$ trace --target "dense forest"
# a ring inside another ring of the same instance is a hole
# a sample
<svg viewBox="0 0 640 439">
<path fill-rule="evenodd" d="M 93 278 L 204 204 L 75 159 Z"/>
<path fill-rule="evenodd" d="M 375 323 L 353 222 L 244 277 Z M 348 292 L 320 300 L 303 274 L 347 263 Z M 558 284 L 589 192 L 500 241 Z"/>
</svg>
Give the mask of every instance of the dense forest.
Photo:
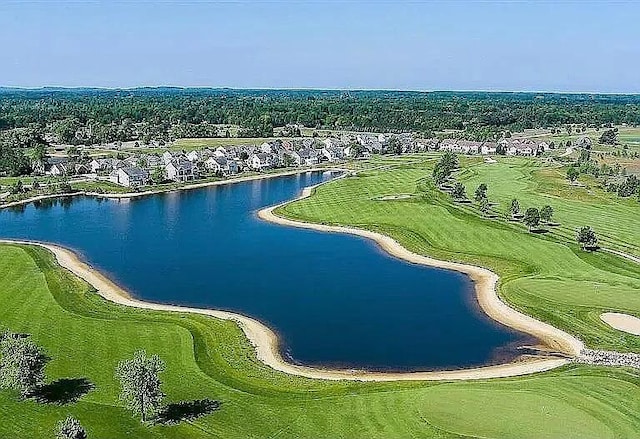
<svg viewBox="0 0 640 439">
<path fill-rule="evenodd" d="M 207 124 L 233 124 L 241 127 L 240 136 L 271 136 L 273 128 L 290 124 L 301 124 L 307 127 L 367 131 L 414 132 L 425 135 L 446 129 L 468 130 L 475 137 L 489 136 L 498 131 L 520 131 L 526 128 L 562 126 L 568 124 L 598 125 L 616 123 L 640 124 L 640 95 L 605 95 L 526 93 L 352 91 L 290 90 L 259 90 L 144 88 L 127 90 L 79 89 L 44 89 L 36 90 L 0 89 L 0 130 L 22 127 L 50 128 L 68 142 L 80 128 L 92 126 L 88 135 L 97 141 L 130 140 L 134 132 L 152 139 L 170 138 L 172 133 L 178 137 L 194 137 L 216 134 Z M 142 129 L 133 129 L 134 124 L 142 125 Z"/>
<path fill-rule="evenodd" d="M 38 147 L 35 154 L 39 156 L 48 139 L 65 144 L 99 144 L 132 140 L 166 142 L 177 138 L 231 136 L 220 124 L 240 127 L 232 135 L 242 137 L 268 137 L 273 135 L 273 128 L 293 124 L 322 129 L 386 132 L 411 132 L 423 137 L 431 137 L 434 133 L 448 129 L 461 130 L 460 136 L 473 140 L 494 139 L 506 131 L 517 132 L 527 128 L 549 128 L 578 124 L 583 127 L 625 123 L 632 125 L 640 125 L 640 95 L 609 95 L 530 93 L 361 91 L 319 90 L 246 90 L 222 89 L 142 88 L 121 90 L 99 89 L 22 89 L 0 88 L 0 174 L 22 174 L 29 164 L 24 151 Z"/>
</svg>

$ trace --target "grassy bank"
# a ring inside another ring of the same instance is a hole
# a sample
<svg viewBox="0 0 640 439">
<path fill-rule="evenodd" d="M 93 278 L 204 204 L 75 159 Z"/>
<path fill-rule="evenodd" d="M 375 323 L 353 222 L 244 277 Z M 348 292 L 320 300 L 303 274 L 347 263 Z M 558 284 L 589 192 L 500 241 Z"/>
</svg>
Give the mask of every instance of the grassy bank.
<svg viewBox="0 0 640 439">
<path fill-rule="evenodd" d="M 85 283 L 59 267 L 45 249 L 30 246 L 0 245 L 0 324 L 15 331 L 29 333 L 54 359 L 46 369 L 50 381 L 85 378 L 95 387 L 76 402 L 66 404 L 19 402 L 13 394 L 0 390 L 0 437 L 23 438 L 49 438 L 57 421 L 72 413 L 87 427 L 91 438 L 198 438 L 295 437 L 360 438 L 428 437 L 445 438 L 473 437 L 494 438 L 632 438 L 640 431 L 640 375 L 632 370 L 575 366 L 526 377 L 472 382 L 398 383 L 327 382 L 296 377 L 273 371 L 256 360 L 252 347 L 234 323 L 201 316 L 131 309 L 106 302 Z M 378 168 L 322 186 L 312 197 L 283 208 L 288 215 L 313 221 L 354 225 L 389 233 L 412 250 L 439 257 L 477 263 L 494 268 L 503 278 L 501 293 L 514 305 L 581 336 L 591 345 L 638 351 L 638 341 L 600 324 L 597 315 L 602 308 L 638 313 L 639 268 L 612 256 L 583 253 L 560 237 L 529 235 L 520 226 L 481 218 L 474 213 L 449 202 L 448 198 L 432 188 L 426 178 L 434 158 L 425 156 L 420 160 L 394 160 L 392 171 L 384 162 L 377 163 Z M 117 362 L 141 348 L 160 355 L 168 365 L 163 375 L 168 402 L 209 398 L 222 402 L 219 410 L 195 420 L 174 425 L 142 425 L 120 405 L 114 371 Z M 382 195 L 409 193 L 417 196 L 399 201 L 377 201 Z M 539 175 L 531 171 L 532 182 Z"/>
<path fill-rule="evenodd" d="M 392 236 L 410 250 L 442 259 L 476 264 L 490 268 L 501 276 L 500 295 L 515 307 L 582 338 L 589 347 L 627 351 L 640 351 L 640 341 L 638 337 L 617 331 L 600 321 L 599 316 L 604 311 L 615 311 L 640 315 L 640 266 L 603 253 L 590 254 L 582 251 L 573 241 L 575 227 L 591 224 L 601 235 L 604 244 L 637 252 L 640 239 L 637 220 L 640 215 L 640 205 L 635 201 L 621 200 L 593 188 L 574 188 L 559 179 L 555 168 L 542 168 L 533 161 L 524 159 L 501 159 L 493 164 L 471 161 L 465 164 L 458 180 L 466 184 L 470 196 L 481 181 L 489 185 L 489 199 L 498 203 L 493 209 L 503 218 L 485 219 L 469 206 L 452 203 L 450 196 L 435 189 L 429 177 L 433 161 L 425 159 L 422 163 L 400 164 L 391 169 L 375 169 L 318 188 L 313 197 L 284 206 L 279 213 L 303 221 L 354 226 L 378 231 Z M 503 215 L 513 197 L 519 198 L 523 207 L 551 204 L 557 211 L 556 220 L 562 225 L 550 228 L 551 234 L 529 234 L 523 224 L 507 222 Z M 412 198 L 392 201 L 378 201 L 391 194 L 414 194 Z"/>
<path fill-rule="evenodd" d="M 455 383 L 337 383 L 303 379 L 275 372 L 257 362 L 244 336 L 234 324 L 206 317 L 134 310 L 106 303 L 83 282 L 58 267 L 47 250 L 28 246 L 1 245 L 0 250 L 0 321 L 13 330 L 30 333 L 54 359 L 46 370 L 51 381 L 67 378 L 86 378 L 96 387 L 77 401 L 66 405 L 19 402 L 9 393 L 0 391 L 0 437 L 23 438 L 49 438 L 56 422 L 68 414 L 76 416 L 88 429 L 93 438 L 135 437 L 140 438 L 272 437 L 436 437 L 443 438 L 466 437 L 632 437 L 640 427 L 640 416 L 635 405 L 640 397 L 639 377 L 624 371 L 575 366 L 527 378 Z M 164 390 L 169 401 L 211 398 L 222 402 L 220 410 L 193 421 L 171 426 L 143 426 L 121 407 L 117 400 L 118 389 L 113 374 L 115 364 L 139 348 L 158 354 L 167 362 Z"/>
</svg>

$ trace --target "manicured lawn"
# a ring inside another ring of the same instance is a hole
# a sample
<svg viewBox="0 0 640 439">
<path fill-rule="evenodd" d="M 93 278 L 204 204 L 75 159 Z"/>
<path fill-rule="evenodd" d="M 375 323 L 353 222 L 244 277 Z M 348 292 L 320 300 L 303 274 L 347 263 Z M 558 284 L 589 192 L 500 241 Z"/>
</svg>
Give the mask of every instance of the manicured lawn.
<svg viewBox="0 0 640 439">
<path fill-rule="evenodd" d="M 251 347 L 235 324 L 205 317 L 135 310 L 107 303 L 89 289 L 87 285 L 56 265 L 51 255 L 43 249 L 26 246 L 0 245 L 0 322 L 15 331 L 31 333 L 53 359 L 47 369 L 50 382 L 66 378 L 86 378 L 96 387 L 77 401 L 66 405 L 20 402 L 10 392 L 0 391 L 0 438 L 50 438 L 57 421 L 70 413 L 84 424 L 92 438 L 225 438 L 268 437 L 387 438 L 400 437 L 573 438 L 592 437 L 613 438 L 633 437 L 640 427 L 637 403 L 640 398 L 640 378 L 629 371 L 573 366 L 548 373 L 522 378 L 475 382 L 429 383 L 338 383 L 297 378 L 273 371 L 256 361 Z M 122 408 L 117 400 L 118 388 L 112 372 L 119 359 L 129 357 L 139 347 L 158 354 L 167 362 L 164 390 L 169 401 L 211 398 L 222 402 L 219 410 L 193 421 L 170 426 L 141 424 Z"/>
<path fill-rule="evenodd" d="M 555 175 L 555 168 L 541 168 L 531 159 L 498 159 L 499 163 L 466 162 L 458 178 L 466 185 L 469 197 L 480 182 L 487 182 L 489 199 L 499 203 L 494 208 L 502 218 L 490 219 L 482 217 L 472 208 L 452 203 L 450 197 L 434 188 L 430 177 L 433 160 L 425 159 L 423 163 L 399 165 L 391 169 L 375 169 L 318 188 L 312 197 L 284 206 L 279 213 L 306 221 L 354 226 L 380 231 L 390 235 L 415 252 L 449 260 L 474 263 L 493 269 L 502 277 L 499 293 L 510 303 L 524 312 L 534 315 L 582 338 L 590 347 L 640 352 L 640 338 L 614 330 L 600 321 L 599 314 L 611 309 L 640 316 L 640 266 L 601 252 L 593 254 L 583 252 L 573 241 L 575 227 L 591 224 L 603 239 L 603 244 L 640 254 L 640 230 L 636 223 L 640 215 L 640 202 L 617 199 L 594 189 L 569 188 L 565 191 L 556 189 L 556 185 L 567 185 Z M 556 220 L 562 224 L 547 234 L 530 234 L 522 224 L 507 222 L 503 216 L 512 197 L 520 198 L 521 207 L 551 205 L 556 209 Z M 379 197 L 390 194 L 417 194 L 409 200 L 377 201 Z"/>
<path fill-rule="evenodd" d="M 401 383 L 327 382 L 278 373 L 257 361 L 252 347 L 236 324 L 203 316 L 138 310 L 111 304 L 94 293 L 87 284 L 56 265 L 51 254 L 39 247 L 0 244 L 0 324 L 19 332 L 30 333 L 53 359 L 46 370 L 50 381 L 85 378 L 95 387 L 76 402 L 65 405 L 18 401 L 12 393 L 0 390 L 0 438 L 50 438 L 56 422 L 70 413 L 79 419 L 93 438 L 219 438 L 273 437 L 380 438 L 411 437 L 457 438 L 462 437 L 503 438 L 634 438 L 640 430 L 640 377 L 637 371 L 572 365 L 551 372 L 518 378 L 469 382 Z M 520 225 L 481 218 L 470 208 L 452 204 L 447 196 L 432 188 L 429 177 L 435 154 L 374 160 L 369 171 L 321 186 L 312 197 L 282 208 L 287 215 L 311 221 L 354 225 L 386 232 L 414 251 L 442 258 L 483 264 L 502 275 L 501 294 L 513 305 L 582 337 L 591 346 L 640 352 L 639 338 L 616 331 L 598 321 L 601 310 L 620 310 L 640 315 L 640 267 L 603 253 L 584 253 L 560 234 L 531 236 Z M 160 355 L 168 365 L 163 377 L 167 402 L 208 398 L 222 402 L 220 410 L 177 425 L 142 425 L 120 405 L 114 371 L 116 364 L 140 348 Z M 514 194 L 526 205 L 551 199 L 558 203 L 586 203 L 582 198 L 593 195 L 556 190 L 555 176 L 525 160 L 510 160 L 489 165 L 470 159 L 463 163 L 470 170 L 460 176 L 472 193 L 475 182 L 487 179 L 490 199 L 499 201 L 498 212 Z M 594 209 L 603 204 L 621 218 L 620 232 L 611 227 L 611 242 L 623 242 L 638 233 L 633 228 L 634 207 L 603 196 L 594 200 Z M 572 227 L 571 211 L 555 205 L 561 227 Z M 408 200 L 376 201 L 379 196 L 399 193 L 417 194 Z M 584 209 L 581 219 L 607 221 L 607 215 Z M 504 168 L 504 173 L 494 173 L 493 168 Z"/>
<path fill-rule="evenodd" d="M 177 139 L 171 146 L 171 150 L 188 150 L 200 149 L 208 147 L 212 148 L 216 148 L 220 146 L 259 145 L 266 141 L 275 140 L 275 138 L 193 138 L 191 139 Z"/>
</svg>

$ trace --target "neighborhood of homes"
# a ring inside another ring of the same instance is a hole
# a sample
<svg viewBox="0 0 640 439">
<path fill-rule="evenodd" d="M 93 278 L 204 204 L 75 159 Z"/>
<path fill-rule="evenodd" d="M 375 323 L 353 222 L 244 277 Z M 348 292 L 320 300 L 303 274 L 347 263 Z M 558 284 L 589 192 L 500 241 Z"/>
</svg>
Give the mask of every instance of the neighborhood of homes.
<svg viewBox="0 0 640 439">
<path fill-rule="evenodd" d="M 263 171 L 274 168 L 298 166 L 314 166 L 324 162 L 338 162 L 348 159 L 365 159 L 373 155 L 387 152 L 408 153 L 440 150 L 465 154 L 537 156 L 551 147 L 545 141 L 537 143 L 529 139 L 504 139 L 498 142 L 480 142 L 452 139 L 437 139 L 415 140 L 410 134 L 362 134 L 358 135 L 345 135 L 340 138 L 328 138 L 321 140 L 314 138 L 277 140 L 265 142 L 258 146 L 233 146 L 201 149 L 188 152 L 170 152 L 133 155 L 122 160 L 115 158 L 96 158 L 82 164 L 64 157 L 50 157 L 44 165 L 42 171 L 53 176 L 92 174 L 98 178 L 128 187 L 138 187 L 150 184 L 153 175 L 160 173 L 161 179 L 177 182 L 186 182 L 212 175 L 227 176 L 246 171 Z M 584 137 L 583 144 L 590 138 Z"/>
</svg>

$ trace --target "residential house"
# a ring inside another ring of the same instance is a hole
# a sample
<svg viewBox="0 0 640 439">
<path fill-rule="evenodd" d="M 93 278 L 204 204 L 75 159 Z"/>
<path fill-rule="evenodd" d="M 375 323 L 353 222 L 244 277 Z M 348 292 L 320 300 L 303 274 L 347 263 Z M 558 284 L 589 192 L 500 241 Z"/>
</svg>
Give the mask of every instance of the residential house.
<svg viewBox="0 0 640 439">
<path fill-rule="evenodd" d="M 127 187 L 138 187 L 147 185 L 149 182 L 149 173 L 141 168 L 132 166 L 133 167 L 122 167 L 114 170 L 110 176 L 110 180 L 117 184 Z"/>
<path fill-rule="evenodd" d="M 498 144 L 493 142 L 486 142 L 482 144 L 481 149 L 480 151 L 482 155 L 485 155 L 496 154 L 498 146 Z"/>
<path fill-rule="evenodd" d="M 188 160 L 183 152 L 177 152 L 165 151 L 162 155 L 162 160 L 164 164 L 164 165 L 168 165 L 171 161 L 180 160 Z"/>
<path fill-rule="evenodd" d="M 330 162 L 334 162 L 342 160 L 345 158 L 344 152 L 343 148 L 337 147 L 326 147 L 321 150 L 322 155 Z"/>
<path fill-rule="evenodd" d="M 90 174 L 90 167 L 84 164 L 76 163 L 73 168 L 74 173 L 75 175 Z"/>
<path fill-rule="evenodd" d="M 461 152 L 461 148 L 456 139 L 443 139 L 440 143 L 439 147 L 439 151 L 449 152 L 453 152 L 457 153 Z"/>
<path fill-rule="evenodd" d="M 335 138 L 327 138 L 322 141 L 322 142 L 326 148 L 341 148 L 343 147 L 343 143 L 339 140 Z"/>
<path fill-rule="evenodd" d="M 219 173 L 225 175 L 237 174 L 239 172 L 239 168 L 237 162 L 233 160 L 224 157 L 210 156 L 204 163 L 206 168 L 212 172 Z"/>
<path fill-rule="evenodd" d="M 49 171 L 50 175 L 57 176 L 65 176 L 73 174 L 72 169 L 73 169 L 69 164 L 68 162 L 60 162 L 52 165 Z"/>
<path fill-rule="evenodd" d="M 220 146 L 213 151 L 213 155 L 217 156 L 218 157 L 226 157 L 231 154 L 223 147 Z"/>
<path fill-rule="evenodd" d="M 458 144 L 460 148 L 460 152 L 464 154 L 478 154 L 481 150 L 483 143 L 484 142 L 481 142 L 461 140 Z"/>
<path fill-rule="evenodd" d="M 214 154 L 210 149 L 206 148 L 201 150 L 193 150 L 186 154 L 186 158 L 193 163 L 203 162 L 205 161 Z"/>
<path fill-rule="evenodd" d="M 589 149 L 592 145 L 592 141 L 590 137 L 586 136 L 582 136 L 575 141 L 574 146 L 576 147 L 580 147 Z"/>
<path fill-rule="evenodd" d="M 252 169 L 260 171 L 271 168 L 274 166 L 272 162 L 272 155 L 262 152 L 252 153 L 248 159 L 248 164 Z"/>
<path fill-rule="evenodd" d="M 168 179 L 179 182 L 183 182 L 195 180 L 197 176 L 197 169 L 195 165 L 191 162 L 187 160 L 179 158 L 180 159 L 175 159 L 165 166 L 165 171 Z"/>
<path fill-rule="evenodd" d="M 303 148 L 299 150 L 291 152 L 291 156 L 297 166 L 312 166 L 318 164 L 318 155 L 315 149 L 309 148 Z"/>
</svg>

